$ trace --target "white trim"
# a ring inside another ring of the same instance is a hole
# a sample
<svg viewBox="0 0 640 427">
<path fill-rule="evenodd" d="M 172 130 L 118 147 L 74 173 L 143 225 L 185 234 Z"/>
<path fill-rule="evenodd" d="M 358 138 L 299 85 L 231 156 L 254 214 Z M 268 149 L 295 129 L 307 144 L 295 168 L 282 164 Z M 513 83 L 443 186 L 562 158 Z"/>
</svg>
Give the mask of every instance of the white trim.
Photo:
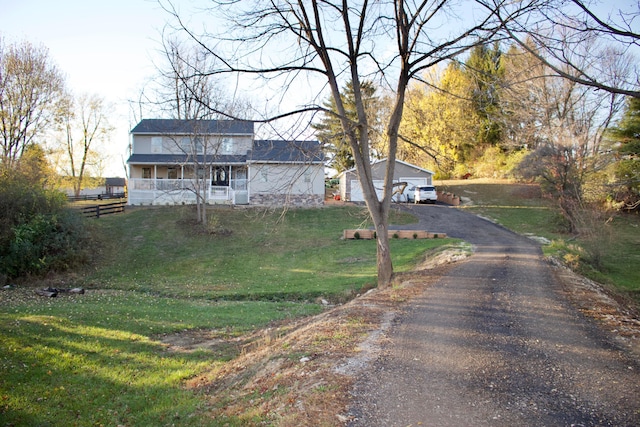
<svg viewBox="0 0 640 427">
<path fill-rule="evenodd" d="M 435 172 L 425 169 L 419 167 L 415 165 L 399 160 L 396 159 L 396 163 L 399 163 L 417 170 L 428 173 L 434 176 Z M 377 164 L 380 163 L 385 162 L 389 159 L 385 158 L 384 159 L 376 160 L 371 163 L 372 166 Z M 356 167 L 349 169 L 342 172 L 337 176 L 340 176 L 347 173 L 356 171 Z"/>
</svg>

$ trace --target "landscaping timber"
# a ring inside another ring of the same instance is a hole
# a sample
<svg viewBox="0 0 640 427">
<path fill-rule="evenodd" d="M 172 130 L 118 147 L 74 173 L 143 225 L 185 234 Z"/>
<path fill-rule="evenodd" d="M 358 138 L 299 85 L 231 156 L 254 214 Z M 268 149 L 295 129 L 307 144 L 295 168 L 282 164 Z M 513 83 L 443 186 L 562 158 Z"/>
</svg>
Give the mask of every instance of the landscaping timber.
<svg viewBox="0 0 640 427">
<path fill-rule="evenodd" d="M 430 232 L 426 230 L 389 230 L 388 233 L 389 238 L 412 239 L 422 239 L 445 238 L 447 237 L 446 233 Z M 374 230 L 368 229 L 345 229 L 343 232 L 343 239 L 374 239 L 376 236 Z"/>
</svg>

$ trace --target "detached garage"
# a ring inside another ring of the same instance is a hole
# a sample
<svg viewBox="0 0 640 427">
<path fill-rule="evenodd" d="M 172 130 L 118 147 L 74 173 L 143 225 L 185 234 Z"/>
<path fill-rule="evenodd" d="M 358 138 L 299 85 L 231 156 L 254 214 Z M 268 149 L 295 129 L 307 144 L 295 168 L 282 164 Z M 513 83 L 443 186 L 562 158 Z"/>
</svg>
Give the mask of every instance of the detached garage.
<svg viewBox="0 0 640 427">
<path fill-rule="evenodd" d="M 434 172 L 430 171 L 396 159 L 393 182 L 408 182 L 407 189 L 417 185 L 432 185 Z M 356 169 L 353 168 L 343 172 L 339 175 L 340 183 L 340 195 L 342 200 L 357 202 L 364 202 L 364 197 Z M 383 193 L 384 177 L 387 163 L 387 159 L 382 159 L 372 164 L 372 168 L 373 180 L 379 199 L 381 198 Z M 406 195 L 395 195 L 393 200 L 406 201 Z"/>
</svg>

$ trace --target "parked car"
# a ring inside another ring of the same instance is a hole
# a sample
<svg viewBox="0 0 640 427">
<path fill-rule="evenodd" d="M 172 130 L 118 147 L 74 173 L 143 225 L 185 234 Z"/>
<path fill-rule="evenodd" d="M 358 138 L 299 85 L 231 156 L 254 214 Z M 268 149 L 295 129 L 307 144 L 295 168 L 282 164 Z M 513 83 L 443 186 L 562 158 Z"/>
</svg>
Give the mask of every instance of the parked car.
<svg viewBox="0 0 640 427">
<path fill-rule="evenodd" d="M 422 203 L 424 202 L 429 203 L 436 203 L 437 199 L 437 194 L 435 186 L 417 186 L 409 189 L 407 193 L 407 203 Z"/>
</svg>

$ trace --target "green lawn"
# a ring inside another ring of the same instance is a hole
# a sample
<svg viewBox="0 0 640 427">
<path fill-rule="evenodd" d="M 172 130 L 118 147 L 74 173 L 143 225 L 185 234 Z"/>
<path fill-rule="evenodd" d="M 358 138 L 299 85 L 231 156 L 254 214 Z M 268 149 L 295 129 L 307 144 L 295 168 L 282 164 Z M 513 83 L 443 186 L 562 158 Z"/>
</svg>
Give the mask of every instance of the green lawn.
<svg viewBox="0 0 640 427">
<path fill-rule="evenodd" d="M 210 235 L 195 233 L 190 220 L 192 213 L 190 208 L 135 209 L 122 216 L 113 216 L 98 224 L 110 237 L 112 248 L 108 249 L 99 270 L 86 276 L 82 283 L 88 288 L 92 287 L 153 292 L 159 295 L 211 299 L 240 300 L 282 300 L 311 301 L 319 297 L 338 301 L 361 289 L 375 284 L 375 241 L 341 241 L 343 229 L 369 225 L 361 208 L 330 207 L 322 209 L 291 210 L 283 217 L 279 211 L 266 213 L 260 210 L 220 208 L 213 211 L 210 228 L 216 232 Z M 392 241 L 397 271 L 409 269 L 433 241 Z M 405 223 L 415 220 L 407 215 L 394 217 L 393 222 Z"/>
<path fill-rule="evenodd" d="M 278 320 L 320 313 L 319 298 L 339 303 L 376 284 L 375 241 L 342 241 L 342 229 L 369 226 L 363 208 L 328 207 L 321 209 L 290 210 L 286 213 L 253 209 L 213 208 L 209 233 L 200 233 L 190 219 L 195 215 L 190 207 L 132 208 L 125 213 L 91 220 L 103 243 L 95 247 L 96 265 L 52 285 L 60 287 L 82 286 L 88 291 L 83 295 L 62 294 L 56 298 L 37 297 L 26 285 L 0 292 L 0 425 L 30 426 L 159 425 L 201 426 L 219 424 L 207 417 L 205 398 L 183 387 L 184 380 L 238 355 L 239 348 L 231 346 L 190 352 L 170 351 L 161 339 L 167 333 L 204 329 L 219 337 L 235 337 Z M 452 242 L 448 240 L 391 240 L 395 271 L 409 271 L 432 247 Z M 409 223 L 415 220 L 407 215 L 394 215 L 392 223 Z"/>
</svg>

